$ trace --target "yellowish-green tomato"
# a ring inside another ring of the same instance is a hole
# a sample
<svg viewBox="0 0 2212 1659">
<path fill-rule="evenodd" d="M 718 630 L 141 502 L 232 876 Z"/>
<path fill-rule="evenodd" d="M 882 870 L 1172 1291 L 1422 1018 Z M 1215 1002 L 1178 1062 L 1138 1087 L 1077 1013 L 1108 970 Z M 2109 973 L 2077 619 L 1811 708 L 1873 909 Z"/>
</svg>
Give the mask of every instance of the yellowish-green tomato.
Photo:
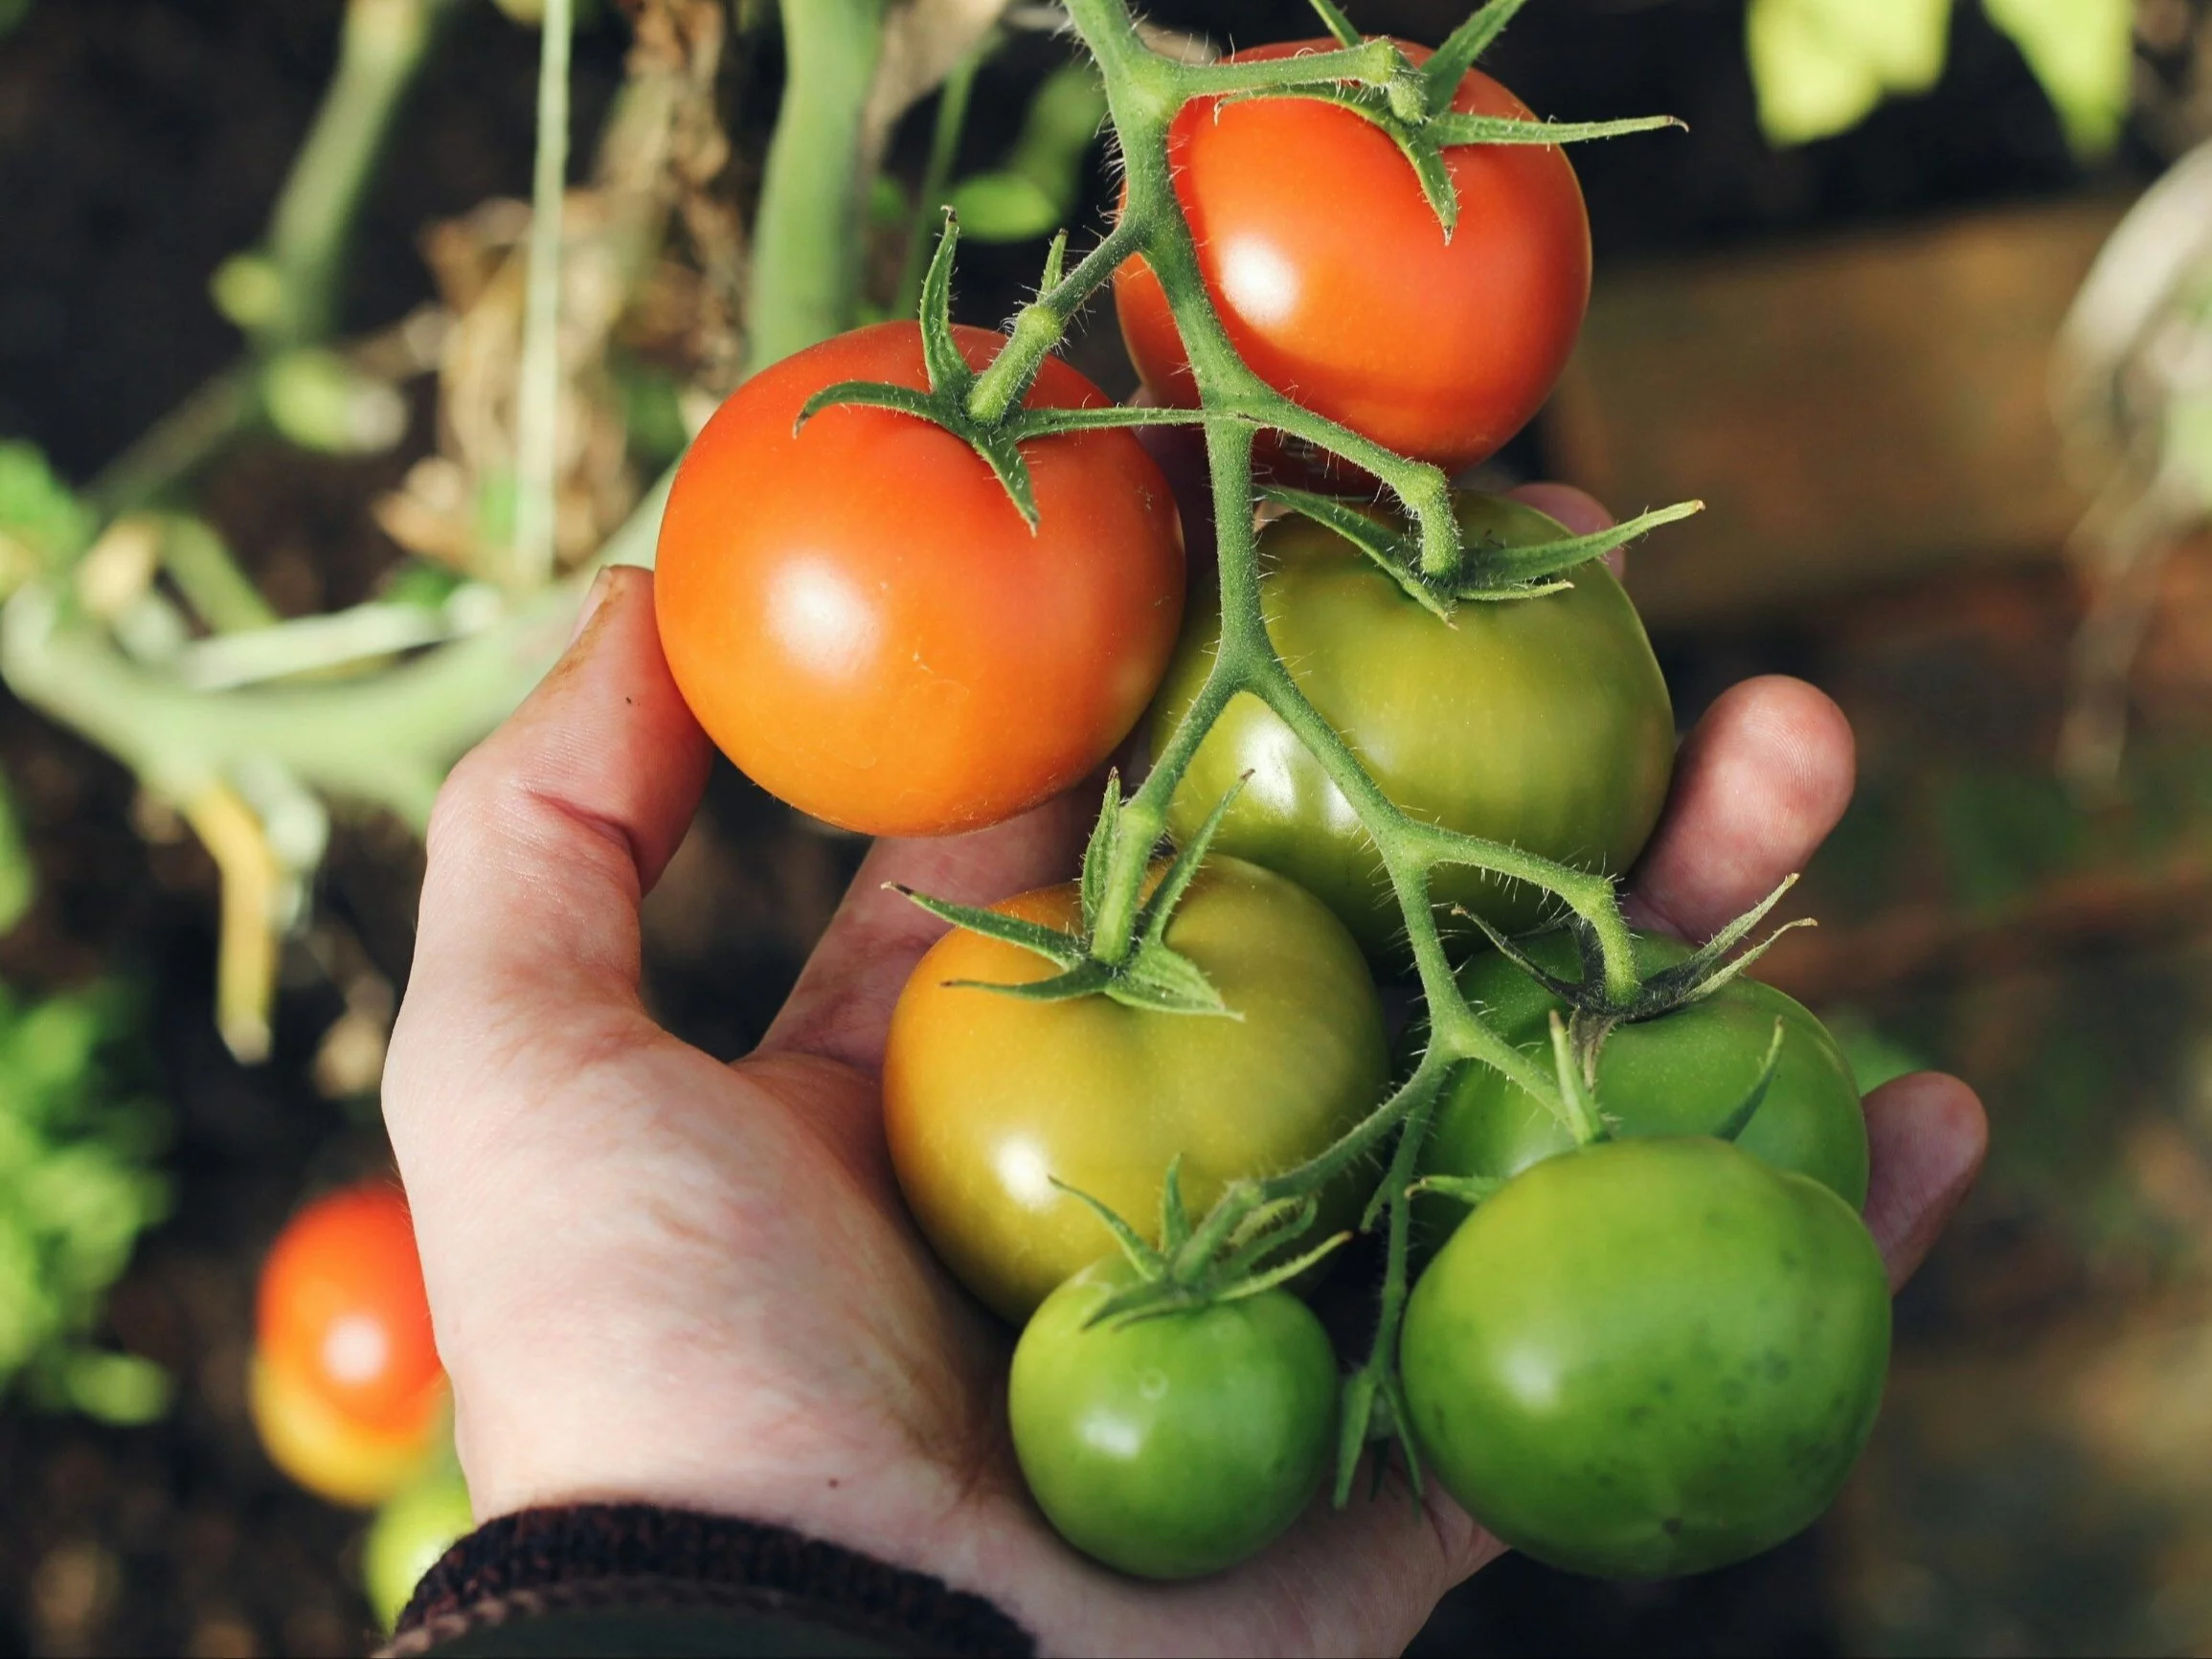
<svg viewBox="0 0 2212 1659">
<path fill-rule="evenodd" d="M 1460 602 L 1449 625 L 1422 607 L 1348 541 L 1307 519 L 1284 517 L 1260 536 L 1262 600 L 1270 637 L 1303 694 L 1347 742 L 1388 799 L 1413 816 L 1580 868 L 1618 872 L 1631 863 L 1654 829 L 1671 776 L 1675 735 L 1667 688 L 1639 619 L 1620 584 L 1599 561 L 1574 568 L 1567 591 L 1505 602 Z M 1170 831 L 1186 838 L 1241 776 L 1251 775 L 1212 844 L 1288 875 L 1332 906 L 1377 962 L 1395 963 L 1403 948 L 1403 920 L 1378 854 L 1346 799 L 1285 724 L 1251 695 L 1236 697 L 1202 744 L 1170 806 Z M 1508 932 L 1529 928 L 1556 906 L 1544 891 L 1467 869 L 1438 868 L 1432 886 L 1440 924 L 1451 927 L 1450 906 L 1467 906 Z M 1220 638 L 1218 606 L 1195 600 L 1149 726 L 1157 754 L 1205 682 Z M 1457 510 L 1468 545 L 1527 545 L 1569 534 L 1536 509 L 1496 498 L 1463 493 Z"/>
<path fill-rule="evenodd" d="M 440 1460 L 424 1477 L 387 1502 L 375 1514 L 364 1542 L 362 1567 L 365 1589 L 381 1628 L 392 1630 L 419 1581 L 451 1546 L 474 1529 L 468 1490 L 456 1463 Z"/>
<path fill-rule="evenodd" d="M 1026 1001 L 958 981 L 1020 984 L 1050 976 L 1052 964 L 1027 951 L 962 930 L 952 930 L 917 963 L 892 1016 L 883 1076 L 886 1132 L 899 1184 L 928 1242 L 969 1289 L 1008 1321 L 1023 1322 L 1053 1289 L 1113 1247 L 1098 1217 L 1055 1181 L 1092 1195 L 1148 1236 L 1155 1232 L 1165 1171 L 1180 1156 L 1182 1189 L 1194 1214 L 1208 1206 L 1230 1179 L 1279 1173 L 1320 1153 L 1379 1102 L 1388 1059 L 1379 998 L 1356 944 L 1327 908 L 1293 883 L 1246 862 L 1215 856 L 1185 894 L 1164 937 L 1207 975 L 1235 1018 L 1141 1010 L 1096 996 L 1057 1002 Z M 1074 924 L 1081 901 L 1073 884 L 1021 895 L 996 908 L 1056 928 Z M 1359 1172 L 1324 1193 L 1315 1239 L 1357 1220 Z"/>
</svg>

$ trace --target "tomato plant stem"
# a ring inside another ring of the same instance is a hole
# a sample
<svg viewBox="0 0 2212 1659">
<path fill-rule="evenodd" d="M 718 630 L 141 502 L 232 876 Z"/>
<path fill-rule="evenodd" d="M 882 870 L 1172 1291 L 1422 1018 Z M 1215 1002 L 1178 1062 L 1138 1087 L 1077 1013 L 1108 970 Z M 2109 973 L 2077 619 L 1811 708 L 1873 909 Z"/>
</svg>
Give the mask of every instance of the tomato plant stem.
<svg viewBox="0 0 2212 1659">
<path fill-rule="evenodd" d="M 531 217 L 528 250 L 526 310 L 519 376 L 516 426 L 516 498 L 512 555 L 514 579 L 525 588 L 543 584 L 555 565 L 558 415 L 561 397 L 559 322 L 563 255 L 563 208 L 569 155 L 569 88 L 574 0 L 545 0 L 541 22 L 541 47 Z"/>
<path fill-rule="evenodd" d="M 746 362 L 748 374 L 845 329 L 853 322 L 859 294 L 864 205 L 861 198 L 863 123 L 882 43 L 885 0 L 783 0 L 781 11 L 788 75 L 761 183 L 748 318 Z"/>
</svg>

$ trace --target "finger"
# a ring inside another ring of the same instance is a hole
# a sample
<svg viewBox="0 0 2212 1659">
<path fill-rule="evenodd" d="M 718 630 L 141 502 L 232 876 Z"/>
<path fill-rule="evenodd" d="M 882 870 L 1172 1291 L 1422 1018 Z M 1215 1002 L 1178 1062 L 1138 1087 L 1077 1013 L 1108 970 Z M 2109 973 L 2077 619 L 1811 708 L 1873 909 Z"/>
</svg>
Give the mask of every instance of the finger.
<svg viewBox="0 0 2212 1659">
<path fill-rule="evenodd" d="M 595 585 L 577 639 L 519 710 L 453 771 L 433 814 L 408 1014 L 463 1027 L 495 1004 L 525 1000 L 548 1017 L 580 1001 L 635 1000 L 639 971 L 639 903 L 676 850 L 702 794 L 710 757 L 709 744 L 676 690 L 660 649 L 647 571 L 605 571 Z"/>
<path fill-rule="evenodd" d="M 982 907 L 1032 888 L 1073 878 L 1096 802 L 1095 793 L 1080 788 L 1016 818 L 981 831 L 955 837 L 879 841 L 871 849 L 794 989 L 756 1053 L 798 1052 L 817 1054 L 871 1071 L 879 1066 L 892 1009 L 915 962 L 948 926 L 888 886 L 893 884 L 958 904 Z"/>
<path fill-rule="evenodd" d="M 1855 775 L 1855 746 L 1848 723 L 1837 706 L 1820 691 L 1793 678 L 1771 676 L 1737 684 L 1718 699 L 1681 747 L 1668 801 L 1659 827 L 1629 880 L 1631 920 L 1694 942 L 1706 939 L 1804 866 L 1848 805 Z"/>
<path fill-rule="evenodd" d="M 1980 1168 L 1988 1145 L 1985 1110 L 1974 1091 L 1958 1079 L 1930 1071 L 1900 1078 L 1875 1090 L 1864 1100 L 1870 1153 L 1870 1181 L 1864 1218 L 1882 1249 L 1893 1290 L 1908 1280 L 1965 1197 Z"/>
</svg>

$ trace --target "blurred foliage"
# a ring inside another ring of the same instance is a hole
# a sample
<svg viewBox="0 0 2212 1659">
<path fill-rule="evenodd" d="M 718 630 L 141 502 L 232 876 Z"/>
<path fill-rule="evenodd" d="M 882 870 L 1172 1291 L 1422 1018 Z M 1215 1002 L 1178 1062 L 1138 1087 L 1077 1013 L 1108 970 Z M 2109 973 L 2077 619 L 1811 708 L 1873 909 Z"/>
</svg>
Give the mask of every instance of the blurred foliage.
<svg viewBox="0 0 2212 1659">
<path fill-rule="evenodd" d="M 124 1270 L 140 1233 L 167 1215 L 170 1187 L 156 1166 L 167 1142 L 167 1113 L 126 1087 L 120 1062 L 134 1021 L 131 999 L 112 986 L 32 1002 L 0 986 L 0 1388 L 41 1409 L 77 1409 L 109 1423 L 144 1423 L 166 1409 L 169 1385 L 165 1372 L 146 1359 L 95 1347 L 90 1340 L 110 1288 Z"/>
<path fill-rule="evenodd" d="M 40 571 L 64 562 L 81 550 L 96 528 L 96 516 L 52 470 L 37 447 L 23 440 L 0 440 L 0 592 L 8 591 Z"/>
<path fill-rule="evenodd" d="M 28 16 L 31 9 L 31 0 L 0 0 L 0 37 L 4 37 L 20 25 Z"/>
<path fill-rule="evenodd" d="M 1001 167 L 961 179 L 949 197 L 964 236 L 981 241 L 1023 241 L 1049 235 L 1071 220 L 1084 181 L 1086 161 L 1107 112 L 1104 92 L 1095 71 L 1086 61 L 1065 65 L 1045 78 L 1028 109 L 1017 140 Z"/>
<path fill-rule="evenodd" d="M 1775 145 L 1800 144 L 1849 130 L 1886 98 L 1927 93 L 1943 73 L 1952 0 L 1753 0 L 1747 18 L 1747 42 L 1762 125 Z M 2132 78 L 2133 0 L 1981 0 L 1992 23 L 2011 37 L 2057 109 L 2070 143 L 2085 156 L 2110 150 L 2128 108 Z"/>
</svg>

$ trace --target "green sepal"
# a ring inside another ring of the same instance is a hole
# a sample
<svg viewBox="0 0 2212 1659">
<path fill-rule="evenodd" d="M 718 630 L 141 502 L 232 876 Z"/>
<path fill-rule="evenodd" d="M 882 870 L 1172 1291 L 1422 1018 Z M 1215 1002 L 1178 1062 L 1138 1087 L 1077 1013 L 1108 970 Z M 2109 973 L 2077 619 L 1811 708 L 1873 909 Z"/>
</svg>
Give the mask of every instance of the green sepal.
<svg viewBox="0 0 2212 1659">
<path fill-rule="evenodd" d="M 1197 964 L 1162 943 L 1145 939 L 1118 969 L 1105 969 L 1100 990 L 1117 1003 L 1153 1012 L 1216 1016 L 1241 1020 L 1242 1015 L 1230 1008 Z"/>
<path fill-rule="evenodd" d="M 1008 416 L 1001 430 L 1019 442 L 1081 431 L 1196 424 L 1222 417 L 1198 409 L 1108 405 L 1089 408 L 1026 408 Z"/>
<path fill-rule="evenodd" d="M 962 435 L 994 473 L 1033 535 L 1039 527 L 1039 514 L 1029 469 L 1020 451 L 1017 437 L 1004 428 L 994 431 L 973 428 Z"/>
<path fill-rule="evenodd" d="M 1104 963 L 1087 959 L 1071 969 L 1041 980 L 1014 983 L 963 979 L 946 981 L 946 988 L 978 989 L 1017 999 L 1043 1003 L 1076 999 L 1110 990 L 1116 972 Z"/>
<path fill-rule="evenodd" d="M 959 237 L 959 220 L 949 208 L 944 213 L 944 228 L 924 278 L 919 316 L 924 358 L 932 391 L 941 402 L 962 403 L 977 375 L 960 353 L 951 332 L 951 281 Z"/>
<path fill-rule="evenodd" d="M 962 929 L 1032 952 L 1063 969 L 1072 969 L 1089 961 L 1089 953 L 1082 939 L 1071 933 L 991 909 L 959 905 L 930 896 L 898 884 L 886 884 L 887 887 L 935 916 Z M 1007 987 L 1011 990 L 1026 990 L 1029 987 Z"/>
<path fill-rule="evenodd" d="M 1503 1177 L 1438 1175 L 1425 1177 L 1408 1186 L 1408 1198 L 1425 1194 L 1433 1194 L 1456 1199 L 1473 1207 L 1486 1201 L 1506 1184 Z"/>
<path fill-rule="evenodd" d="M 1525 4 L 1527 0 L 1492 0 L 1461 23 L 1420 68 L 1429 91 L 1430 108 L 1448 112 L 1463 78 Z"/>
<path fill-rule="evenodd" d="M 1610 1138 L 1609 1131 L 1593 1098 L 1589 1078 L 1594 1071 L 1596 1042 L 1602 1042 L 1602 1032 L 1587 1046 L 1577 1043 L 1568 1022 L 1554 1010 L 1547 1019 L 1559 1097 L 1558 1116 L 1579 1146 L 1588 1146 Z"/>
<path fill-rule="evenodd" d="M 1785 1036 L 1784 1020 L 1777 1019 L 1774 1023 L 1773 1034 L 1759 1075 L 1743 1099 L 1713 1132 L 1714 1137 L 1733 1144 L 1748 1128 L 1765 1100 L 1778 1070 Z"/>
<path fill-rule="evenodd" d="M 1723 962 L 1731 951 L 1751 932 L 1799 879 L 1793 872 L 1750 910 L 1731 922 L 1691 956 L 1645 981 L 1644 989 L 1668 1010 L 1711 995 L 1744 973 L 1791 930 L 1817 925 L 1812 918 L 1801 918 L 1779 929 L 1731 961 Z"/>
<path fill-rule="evenodd" d="M 1703 501 L 1675 504 L 1591 533 L 1509 547 L 1490 542 L 1469 547 L 1467 564 L 1454 596 L 1468 599 L 1522 596 L 1526 584 L 1543 581 L 1615 550 L 1663 526 L 1679 522 L 1704 510 Z"/>
<path fill-rule="evenodd" d="M 1095 930 L 1097 911 L 1104 894 L 1123 800 L 1117 770 L 1110 771 L 1100 812 L 1089 838 L 1081 865 L 1079 886 L 1081 914 L 1086 937 Z"/>
<path fill-rule="evenodd" d="M 1379 1496 L 1388 1467 L 1388 1447 L 1396 1445 L 1404 1460 L 1411 1493 L 1416 1506 L 1421 1502 L 1424 1483 L 1420 1460 L 1411 1433 L 1411 1419 L 1393 1365 L 1377 1370 L 1373 1362 L 1345 1379 L 1341 1404 L 1337 1475 L 1331 1497 L 1332 1506 L 1342 1510 L 1348 1502 L 1361 1456 L 1372 1446 L 1370 1497 Z"/>
<path fill-rule="evenodd" d="M 1656 116 L 1586 123 L 1564 123 L 1446 112 L 1433 117 L 1419 129 L 1421 136 L 1445 148 L 1465 146 L 1554 146 L 1617 137 L 1672 127 L 1686 130 L 1686 123 L 1673 116 Z"/>
<path fill-rule="evenodd" d="M 1348 1229 L 1339 1232 L 1271 1268 L 1237 1279 L 1227 1288 L 1213 1292 L 1212 1299 L 1218 1302 L 1230 1302 L 1252 1297 L 1281 1287 L 1312 1268 L 1349 1241 L 1354 1236 Z M 1279 1242 L 1272 1242 L 1270 1247 L 1279 1247 Z"/>
<path fill-rule="evenodd" d="M 1456 233 L 1460 205 L 1456 188 L 1444 158 L 1441 146 L 1431 134 L 1427 125 L 1410 132 L 1400 123 L 1394 122 L 1386 127 L 1410 164 L 1425 198 L 1449 243 Z"/>
<path fill-rule="evenodd" d="M 1144 1241 L 1107 1204 L 1086 1192 L 1053 1177 L 1049 1177 L 1050 1183 L 1058 1190 L 1075 1199 L 1090 1208 L 1108 1229 L 1130 1263 L 1148 1283 L 1158 1278 L 1164 1268 L 1164 1261 L 1161 1254 Z M 1086 1330 L 1110 1315 L 1103 1306 L 1085 1325 Z"/>
<path fill-rule="evenodd" d="M 1170 1163 L 1162 1182 L 1161 1208 L 1160 1249 L 1170 1258 L 1187 1243 L 1191 1232 L 1190 1218 L 1182 1194 L 1180 1177 L 1183 1156 L 1179 1152 Z"/>
<path fill-rule="evenodd" d="M 1049 247 L 1040 282 L 1040 294 L 1046 294 L 1059 286 L 1065 276 L 1066 257 L 1070 238 L 1068 231 L 1064 227 L 1055 233 Z"/>
<path fill-rule="evenodd" d="M 1364 44 L 1364 37 L 1334 0 L 1308 0 L 1311 7 L 1320 17 L 1328 33 L 1341 46 L 1357 47 Z"/>
<path fill-rule="evenodd" d="M 803 404 L 793 425 L 794 437 L 816 415 L 833 406 L 858 406 L 877 408 L 906 415 L 937 424 L 943 425 L 944 405 L 931 393 L 888 383 L 853 380 L 835 383 L 817 392 Z"/>
<path fill-rule="evenodd" d="M 1261 499 L 1305 517 L 1347 540 L 1399 585 L 1408 595 L 1442 620 L 1449 620 L 1451 613 L 1447 601 L 1419 577 L 1416 553 L 1411 541 L 1374 514 L 1339 498 L 1293 488 L 1268 487 L 1258 492 Z"/>
</svg>

